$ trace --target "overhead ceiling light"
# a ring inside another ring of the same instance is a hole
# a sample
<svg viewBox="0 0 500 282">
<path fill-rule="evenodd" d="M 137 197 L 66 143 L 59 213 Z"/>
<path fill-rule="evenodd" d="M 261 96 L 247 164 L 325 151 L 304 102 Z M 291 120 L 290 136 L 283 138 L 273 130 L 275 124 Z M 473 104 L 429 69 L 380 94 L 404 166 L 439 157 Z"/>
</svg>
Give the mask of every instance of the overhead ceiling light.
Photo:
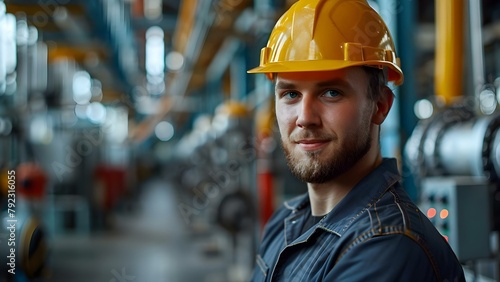
<svg viewBox="0 0 500 282">
<path fill-rule="evenodd" d="M 177 71 L 181 70 L 184 65 L 184 57 L 181 53 L 174 51 L 168 53 L 165 60 L 166 62 L 166 67 L 171 71 Z"/>
<path fill-rule="evenodd" d="M 161 27 L 153 26 L 147 29 L 146 35 L 145 66 L 147 74 L 153 76 L 159 76 L 163 77 L 164 72 L 165 68 L 165 61 L 164 63 L 165 52 L 164 33 Z"/>
<path fill-rule="evenodd" d="M 6 53 L 4 49 L 7 44 L 6 40 L 1 35 L 0 38 L 0 94 L 4 92 L 5 91 L 6 83 L 6 77 L 7 75 L 6 70 L 7 66 L 6 61 Z M 4 3 L 0 1 L 0 32 L 2 32 L 2 34 L 5 34 L 6 29 L 4 26 L 6 8 Z"/>
<path fill-rule="evenodd" d="M 4 17 L 4 29 L 5 29 L 3 34 L 4 38 L 4 44 L 6 60 L 6 70 L 8 74 L 14 72 L 16 68 L 17 64 L 17 51 L 16 36 L 17 22 L 16 17 L 12 14 L 6 14 Z"/>
<path fill-rule="evenodd" d="M 172 124 L 167 121 L 162 121 L 158 123 L 155 128 L 155 134 L 159 140 L 164 141 L 169 141 L 174 135 L 174 128 Z"/>
<path fill-rule="evenodd" d="M 91 102 L 86 108 L 86 114 L 88 119 L 92 122 L 96 124 L 102 124 L 105 122 L 106 118 L 106 110 L 105 106 L 98 102 Z"/>
<path fill-rule="evenodd" d="M 78 104 L 85 104 L 89 103 L 92 97 L 92 83 L 91 78 L 88 72 L 84 71 L 79 71 L 74 74 L 72 87 L 73 93 L 73 97 L 74 101 Z"/>
</svg>

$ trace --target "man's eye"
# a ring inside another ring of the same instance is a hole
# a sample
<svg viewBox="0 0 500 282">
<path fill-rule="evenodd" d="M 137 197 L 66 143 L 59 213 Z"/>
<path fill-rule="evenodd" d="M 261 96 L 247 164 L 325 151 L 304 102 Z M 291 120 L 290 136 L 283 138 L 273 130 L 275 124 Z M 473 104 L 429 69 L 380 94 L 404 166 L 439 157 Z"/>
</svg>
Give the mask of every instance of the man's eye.
<svg viewBox="0 0 500 282">
<path fill-rule="evenodd" d="M 298 97 L 300 95 L 296 92 L 293 92 L 292 91 L 284 93 L 283 97 L 290 99 L 294 99 Z"/>
<path fill-rule="evenodd" d="M 325 90 L 324 96 L 329 97 L 336 97 L 340 95 L 340 92 L 336 90 L 327 90 L 326 92 Z"/>
</svg>

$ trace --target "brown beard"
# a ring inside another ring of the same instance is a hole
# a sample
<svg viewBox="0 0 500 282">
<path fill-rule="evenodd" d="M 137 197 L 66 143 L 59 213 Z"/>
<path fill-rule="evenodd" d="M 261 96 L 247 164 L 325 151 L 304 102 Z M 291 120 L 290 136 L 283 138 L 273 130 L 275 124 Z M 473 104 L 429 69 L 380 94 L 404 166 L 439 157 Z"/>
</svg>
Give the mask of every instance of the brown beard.
<svg viewBox="0 0 500 282">
<path fill-rule="evenodd" d="M 300 160 L 297 156 L 293 156 L 291 147 L 287 146 L 282 140 L 281 144 L 285 154 L 289 168 L 294 175 L 300 180 L 309 183 L 324 183 L 336 178 L 344 173 L 354 166 L 359 160 L 365 156 L 370 149 L 372 144 L 370 133 L 370 124 L 369 120 L 364 127 L 354 133 L 349 135 L 342 146 L 338 147 L 336 151 L 331 156 L 326 156 L 321 152 L 313 152 L 307 153 L 310 161 Z M 329 142 L 338 142 L 338 139 L 333 139 Z M 316 136 L 312 133 L 307 135 Z"/>
</svg>

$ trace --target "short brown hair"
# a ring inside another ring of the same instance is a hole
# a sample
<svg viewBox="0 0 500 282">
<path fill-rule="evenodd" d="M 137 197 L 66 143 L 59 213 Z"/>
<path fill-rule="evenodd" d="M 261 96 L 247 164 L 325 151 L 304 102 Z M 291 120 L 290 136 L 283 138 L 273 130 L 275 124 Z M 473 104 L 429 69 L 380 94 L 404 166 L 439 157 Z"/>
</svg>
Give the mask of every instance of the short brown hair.
<svg viewBox="0 0 500 282">
<path fill-rule="evenodd" d="M 369 79 L 368 86 L 368 93 L 371 100 L 376 101 L 380 96 L 382 92 L 383 94 L 383 90 L 387 85 L 387 71 L 388 70 L 375 67 L 365 66 L 363 66 L 364 72 L 368 75 Z"/>
</svg>

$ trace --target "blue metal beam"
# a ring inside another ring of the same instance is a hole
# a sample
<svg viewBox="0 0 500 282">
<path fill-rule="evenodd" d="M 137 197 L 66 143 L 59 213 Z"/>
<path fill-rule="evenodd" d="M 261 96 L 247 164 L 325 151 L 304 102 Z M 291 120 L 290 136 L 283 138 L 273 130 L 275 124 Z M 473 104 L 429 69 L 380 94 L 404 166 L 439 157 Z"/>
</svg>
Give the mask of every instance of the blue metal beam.
<svg viewBox="0 0 500 282">
<path fill-rule="evenodd" d="M 403 85 L 399 87 L 400 95 L 398 100 L 400 109 L 400 119 L 401 137 L 402 145 L 406 143 L 416 125 L 418 120 L 414 113 L 413 107 L 417 99 L 415 88 L 416 66 L 415 62 L 417 53 L 414 34 L 415 34 L 416 14 L 418 10 L 417 1 L 407 0 L 400 0 L 397 9 L 397 44 L 399 48 L 398 52 L 402 63 L 402 69 L 405 76 L 405 80 Z M 403 185 L 413 200 L 417 200 L 418 196 L 418 189 L 415 184 L 414 178 L 409 168 L 406 163 L 406 159 L 404 152 L 400 152 L 403 157 Z"/>
</svg>

